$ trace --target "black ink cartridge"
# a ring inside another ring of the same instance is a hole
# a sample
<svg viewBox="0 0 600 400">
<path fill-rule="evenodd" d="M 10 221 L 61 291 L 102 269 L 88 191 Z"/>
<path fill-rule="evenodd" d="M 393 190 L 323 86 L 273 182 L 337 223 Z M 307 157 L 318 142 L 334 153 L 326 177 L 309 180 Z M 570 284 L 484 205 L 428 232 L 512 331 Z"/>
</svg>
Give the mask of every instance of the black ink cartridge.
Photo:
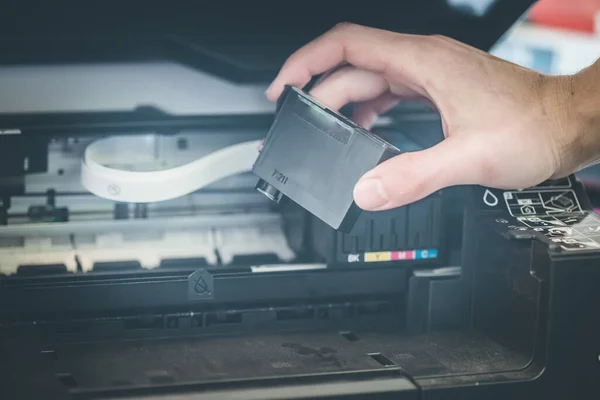
<svg viewBox="0 0 600 400">
<path fill-rule="evenodd" d="M 253 172 L 260 178 L 255 188 L 274 201 L 280 201 L 284 195 L 335 229 L 344 232 L 350 232 L 362 210 L 353 201 L 353 189 L 361 176 L 382 162 L 401 153 L 397 148 L 338 113 L 321 104 L 309 95 L 294 87 L 287 86 L 278 101 L 275 119 L 264 141 L 262 149 L 253 167 Z"/>
</svg>

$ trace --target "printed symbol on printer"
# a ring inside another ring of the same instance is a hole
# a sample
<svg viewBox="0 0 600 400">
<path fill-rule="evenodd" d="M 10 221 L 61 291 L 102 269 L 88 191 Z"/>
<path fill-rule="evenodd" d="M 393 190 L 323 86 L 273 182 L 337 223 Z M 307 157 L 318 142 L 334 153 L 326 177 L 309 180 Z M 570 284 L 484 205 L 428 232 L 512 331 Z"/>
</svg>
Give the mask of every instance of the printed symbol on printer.
<svg viewBox="0 0 600 400">
<path fill-rule="evenodd" d="M 600 243 L 599 243 L 592 239 L 579 236 L 574 237 L 562 238 L 552 238 L 551 241 L 560 244 L 563 250 L 569 251 L 582 250 L 596 250 L 600 248 Z"/>
<path fill-rule="evenodd" d="M 214 281 L 214 277 L 207 271 L 201 268 L 192 273 L 188 278 L 188 296 L 190 300 L 195 300 L 210 299 L 214 297 L 215 290 Z"/>
<path fill-rule="evenodd" d="M 113 196 L 118 196 L 121 192 L 121 190 L 119 186 L 115 184 L 110 184 L 107 188 L 108 193 Z"/>
<path fill-rule="evenodd" d="M 525 205 L 526 206 L 521 206 L 520 210 L 522 215 L 532 215 L 536 214 L 536 211 L 534 207 L 533 206 Z"/>
<path fill-rule="evenodd" d="M 581 213 L 582 211 L 576 193 L 572 190 L 561 190 L 557 191 L 549 190 L 538 190 L 540 191 L 508 192 L 504 192 L 504 197 L 507 208 L 512 216 L 535 216 L 552 215 L 570 213 Z"/>
<path fill-rule="evenodd" d="M 548 214 L 555 213 L 563 213 L 567 212 L 582 211 L 578 203 L 575 193 L 571 190 L 558 193 L 540 193 L 543 203 L 545 209 Z"/>
<path fill-rule="evenodd" d="M 539 215 L 541 216 L 517 217 L 517 220 L 524 225 L 531 228 L 540 227 L 544 227 L 565 226 L 562 222 L 556 219 L 551 216 L 545 216 Z"/>
<path fill-rule="evenodd" d="M 580 227 L 578 228 L 582 233 L 591 235 L 594 234 L 600 234 L 600 226 L 588 226 L 584 227 Z"/>
<path fill-rule="evenodd" d="M 512 230 L 521 231 L 527 231 L 531 229 L 527 227 L 519 226 L 510 225 L 509 227 L 508 225 L 508 229 Z"/>
<path fill-rule="evenodd" d="M 546 236 L 551 237 L 566 237 L 571 236 L 574 234 L 574 230 L 572 228 L 568 227 L 553 227 L 548 229 Z"/>
<path fill-rule="evenodd" d="M 193 282 L 195 282 L 194 286 L 194 290 L 197 294 L 201 295 L 206 293 L 210 294 L 207 282 L 205 281 L 203 277 L 200 277 Z"/>
<path fill-rule="evenodd" d="M 360 255 L 358 254 L 348 254 L 348 261 L 349 263 L 356 262 L 360 262 Z"/>
<path fill-rule="evenodd" d="M 488 189 L 486 189 L 483 196 L 483 201 L 487 206 L 494 207 L 498 204 L 498 198 Z"/>
</svg>

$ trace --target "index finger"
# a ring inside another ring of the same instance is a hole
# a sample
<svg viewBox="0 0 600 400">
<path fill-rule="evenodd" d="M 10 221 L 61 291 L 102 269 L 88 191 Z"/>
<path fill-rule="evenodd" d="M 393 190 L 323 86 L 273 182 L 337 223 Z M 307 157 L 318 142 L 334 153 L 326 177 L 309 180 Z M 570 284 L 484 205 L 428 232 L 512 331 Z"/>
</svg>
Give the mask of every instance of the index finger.
<svg viewBox="0 0 600 400">
<path fill-rule="evenodd" d="M 348 63 L 357 68 L 381 74 L 388 78 L 393 73 L 420 86 L 415 59 L 415 51 L 419 40 L 417 36 L 400 34 L 388 31 L 351 24 L 340 24 L 329 31 L 301 48 L 289 57 L 282 67 L 279 73 L 267 90 L 267 97 L 272 101 L 277 100 L 286 85 L 290 85 L 300 88 L 304 87 L 314 76 L 327 71 L 343 63 Z M 398 61 L 399 56 L 403 62 L 401 66 Z"/>
</svg>

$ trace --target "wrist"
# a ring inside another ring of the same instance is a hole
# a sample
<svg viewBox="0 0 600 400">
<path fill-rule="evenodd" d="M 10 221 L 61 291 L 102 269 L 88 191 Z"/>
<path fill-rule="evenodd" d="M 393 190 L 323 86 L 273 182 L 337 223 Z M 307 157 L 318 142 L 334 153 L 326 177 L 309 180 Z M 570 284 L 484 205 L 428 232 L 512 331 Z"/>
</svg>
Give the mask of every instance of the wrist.
<svg viewBox="0 0 600 400">
<path fill-rule="evenodd" d="M 600 85 L 595 82 L 600 82 L 600 64 L 574 75 L 549 77 L 544 100 L 547 104 L 544 108 L 549 111 L 551 124 L 550 129 L 555 143 L 557 163 L 554 178 L 564 176 L 600 161 Z"/>
</svg>

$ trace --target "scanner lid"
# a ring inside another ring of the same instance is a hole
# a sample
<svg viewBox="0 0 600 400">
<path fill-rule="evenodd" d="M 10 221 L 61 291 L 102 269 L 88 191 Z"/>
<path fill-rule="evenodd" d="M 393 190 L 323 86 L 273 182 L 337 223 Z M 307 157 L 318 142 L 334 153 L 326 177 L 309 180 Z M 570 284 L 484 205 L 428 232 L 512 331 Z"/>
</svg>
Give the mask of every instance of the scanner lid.
<svg viewBox="0 0 600 400">
<path fill-rule="evenodd" d="M 405 0 L 380 2 L 260 2 L 147 2 L 142 6 L 125 1 L 117 10 L 102 3 L 78 2 L 64 7 L 56 2 L 44 2 L 34 7 L 15 5 L 3 8 L 0 26 L 0 92 L 0 129 L 26 132 L 28 127 L 67 126 L 94 126 L 102 128 L 107 125 L 130 126 L 143 121 L 163 122 L 201 117 L 219 124 L 223 119 L 218 116 L 253 117 L 271 115 L 275 107 L 264 98 L 263 92 L 286 58 L 296 49 L 340 22 L 349 22 L 407 33 L 447 35 L 484 50 L 489 49 L 524 13 L 534 0 Z M 119 74 L 111 75 L 118 68 Z"/>
</svg>

